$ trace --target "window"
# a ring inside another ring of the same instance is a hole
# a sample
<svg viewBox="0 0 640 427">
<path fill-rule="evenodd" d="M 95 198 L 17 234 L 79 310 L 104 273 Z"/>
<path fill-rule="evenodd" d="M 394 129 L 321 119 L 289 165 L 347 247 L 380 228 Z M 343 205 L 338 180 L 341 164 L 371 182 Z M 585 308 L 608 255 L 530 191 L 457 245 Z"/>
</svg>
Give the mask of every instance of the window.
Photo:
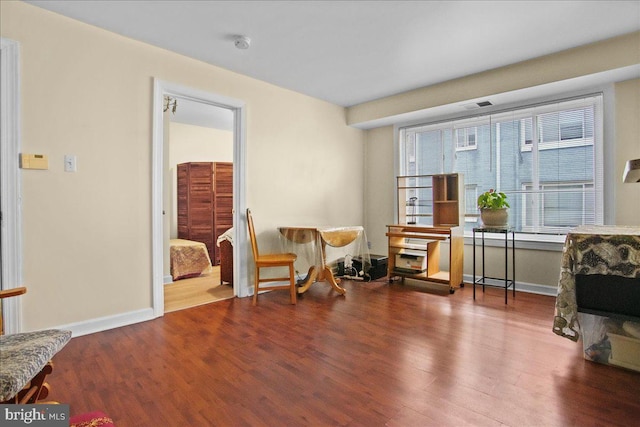
<svg viewBox="0 0 640 427">
<path fill-rule="evenodd" d="M 539 223 L 546 231 L 562 233 L 578 224 L 593 224 L 595 216 L 593 198 L 593 184 L 589 182 L 579 183 L 568 183 L 542 183 L 540 187 L 544 190 L 540 193 L 533 191 L 533 187 L 530 183 L 523 186 L 525 194 L 522 201 L 526 204 L 521 211 L 524 216 L 522 220 L 522 231 L 535 231 L 535 224 Z M 539 209 L 535 212 L 526 208 L 527 205 L 534 205 L 532 197 L 540 197 L 539 202 L 535 204 Z M 535 220 L 536 215 L 540 220 Z"/>
<path fill-rule="evenodd" d="M 477 184 L 464 184 L 465 191 L 464 198 L 465 214 L 465 222 L 471 222 L 475 223 L 477 220 L 477 215 L 479 215 L 479 211 L 476 202 L 479 195 L 477 189 Z"/>
<path fill-rule="evenodd" d="M 541 114 L 530 119 L 522 119 L 522 133 L 521 138 L 524 150 L 531 149 L 533 142 L 532 130 L 534 119 L 537 124 L 537 130 L 539 137 L 538 143 L 541 150 L 575 146 L 580 145 L 593 145 L 594 117 L 594 108 L 583 107 L 583 108 L 552 112 Z"/>
<path fill-rule="evenodd" d="M 510 206 L 510 224 L 519 232 L 561 234 L 578 225 L 603 223 L 602 187 L 602 95 L 594 95 L 586 97 L 444 122 L 400 128 L 400 140 L 401 175 L 449 173 L 462 173 L 465 186 L 465 223 L 468 230 L 478 225 L 479 217 L 476 202 L 477 195 L 492 188 L 507 193 Z"/>
<path fill-rule="evenodd" d="M 456 139 L 456 149 L 459 150 L 473 149 L 476 147 L 477 127 L 466 127 L 466 128 L 455 129 Z"/>
</svg>

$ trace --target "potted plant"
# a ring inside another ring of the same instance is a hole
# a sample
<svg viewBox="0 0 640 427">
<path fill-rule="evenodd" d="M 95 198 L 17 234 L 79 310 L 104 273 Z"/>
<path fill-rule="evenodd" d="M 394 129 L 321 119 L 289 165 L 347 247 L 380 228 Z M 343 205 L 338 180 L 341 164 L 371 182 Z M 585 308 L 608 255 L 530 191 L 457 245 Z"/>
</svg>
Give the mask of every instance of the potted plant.
<svg viewBox="0 0 640 427">
<path fill-rule="evenodd" d="M 493 189 L 490 190 L 481 194 L 477 200 L 477 205 L 480 210 L 483 224 L 487 227 L 498 227 L 503 228 L 507 226 L 508 220 L 508 209 L 510 206 L 507 201 L 507 197 L 505 193 L 496 191 Z"/>
</svg>

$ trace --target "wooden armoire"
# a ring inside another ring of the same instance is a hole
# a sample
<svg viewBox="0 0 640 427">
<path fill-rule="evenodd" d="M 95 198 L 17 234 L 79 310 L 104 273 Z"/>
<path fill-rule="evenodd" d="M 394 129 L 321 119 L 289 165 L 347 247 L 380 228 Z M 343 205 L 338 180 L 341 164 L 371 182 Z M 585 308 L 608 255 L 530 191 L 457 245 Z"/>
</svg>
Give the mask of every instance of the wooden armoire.
<svg viewBox="0 0 640 427">
<path fill-rule="evenodd" d="M 226 162 L 191 162 L 177 165 L 177 218 L 178 238 L 201 242 L 207 246 L 212 263 L 217 266 L 220 262 L 220 251 L 216 244 L 217 237 L 233 226 L 232 210 L 233 206 L 233 164 Z"/>
</svg>

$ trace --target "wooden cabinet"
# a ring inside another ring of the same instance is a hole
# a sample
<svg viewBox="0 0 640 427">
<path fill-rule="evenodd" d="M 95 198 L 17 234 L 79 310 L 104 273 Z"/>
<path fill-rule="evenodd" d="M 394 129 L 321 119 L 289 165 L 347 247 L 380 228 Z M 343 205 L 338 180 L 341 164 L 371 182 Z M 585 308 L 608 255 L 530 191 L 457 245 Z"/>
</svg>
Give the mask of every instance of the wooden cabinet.
<svg viewBox="0 0 640 427">
<path fill-rule="evenodd" d="M 179 164 L 177 168 L 177 218 L 178 238 L 201 242 L 206 245 L 213 265 L 219 264 L 219 249 L 216 244 L 217 237 L 232 226 L 232 213 L 233 197 L 232 184 L 233 168 L 231 163 L 194 162 Z"/>
<path fill-rule="evenodd" d="M 458 174 L 399 176 L 397 183 L 398 211 L 399 224 L 387 225 L 388 249 L 388 276 L 390 281 L 398 277 L 402 279 L 408 278 L 448 285 L 450 292 L 463 285 L 464 217 L 464 189 L 462 176 Z M 448 242 L 448 271 L 441 270 L 441 242 Z"/>
<path fill-rule="evenodd" d="M 220 284 L 227 283 L 230 285 L 233 285 L 233 247 L 231 243 L 227 240 L 223 240 L 220 245 L 219 249 L 220 253 Z"/>
<path fill-rule="evenodd" d="M 388 248 L 389 253 L 388 262 L 388 276 L 390 281 L 397 277 L 403 280 L 407 278 L 437 283 L 447 285 L 451 293 L 456 289 L 463 286 L 463 256 L 464 242 L 463 227 L 424 227 L 415 225 L 397 224 L 387 226 Z M 447 241 L 449 248 L 448 254 L 449 267 L 448 271 L 440 269 L 441 245 L 442 241 Z"/>
</svg>

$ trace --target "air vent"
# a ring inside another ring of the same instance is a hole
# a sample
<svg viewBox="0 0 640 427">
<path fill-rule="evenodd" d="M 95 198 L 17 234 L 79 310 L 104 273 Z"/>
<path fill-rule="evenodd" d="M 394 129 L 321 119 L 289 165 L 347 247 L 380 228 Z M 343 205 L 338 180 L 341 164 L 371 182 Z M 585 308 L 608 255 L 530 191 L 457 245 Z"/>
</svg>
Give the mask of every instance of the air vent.
<svg viewBox="0 0 640 427">
<path fill-rule="evenodd" d="M 493 105 L 490 101 L 482 101 L 477 103 L 477 105 L 480 107 L 485 107 Z"/>
</svg>

